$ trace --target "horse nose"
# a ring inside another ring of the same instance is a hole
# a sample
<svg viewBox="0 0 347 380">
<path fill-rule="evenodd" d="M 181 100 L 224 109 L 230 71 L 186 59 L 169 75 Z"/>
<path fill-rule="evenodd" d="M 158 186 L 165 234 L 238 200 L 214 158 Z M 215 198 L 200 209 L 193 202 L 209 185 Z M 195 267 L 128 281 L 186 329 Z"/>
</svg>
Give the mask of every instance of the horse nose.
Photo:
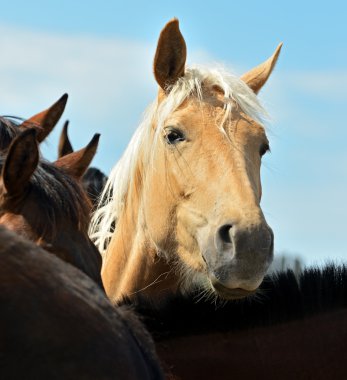
<svg viewBox="0 0 347 380">
<path fill-rule="evenodd" d="M 215 233 L 215 247 L 218 253 L 219 259 L 225 263 L 230 260 L 235 260 L 239 262 L 250 263 L 246 266 L 260 264 L 260 262 L 272 261 L 274 236 L 271 228 L 265 223 L 261 223 L 254 225 L 250 225 L 245 228 L 237 223 L 228 222 L 220 226 Z"/>
<path fill-rule="evenodd" d="M 240 246 L 249 245 L 253 245 L 252 242 L 257 246 L 261 240 L 264 246 L 270 247 L 270 251 L 273 244 L 274 236 L 271 228 L 267 225 L 263 225 L 251 226 L 245 229 L 237 225 L 237 223 L 226 223 L 219 227 L 216 234 L 215 241 L 217 248 L 231 247 L 230 245 Z"/>
<path fill-rule="evenodd" d="M 232 238 L 233 232 L 232 234 L 233 224 L 231 223 L 226 223 L 219 227 L 215 235 L 215 246 L 216 250 L 231 259 L 233 255 L 234 250 L 233 237 Z"/>
<path fill-rule="evenodd" d="M 232 243 L 231 237 L 230 235 L 230 231 L 232 228 L 232 224 L 225 224 L 219 228 L 217 233 L 218 235 L 218 237 L 223 244 L 228 244 Z"/>
<path fill-rule="evenodd" d="M 246 226 L 240 223 L 225 223 L 220 226 L 215 233 L 215 253 L 211 254 L 211 249 L 209 254 L 205 255 L 210 275 L 210 279 L 214 288 L 222 294 L 227 293 L 226 289 L 243 289 L 249 291 L 254 291 L 260 284 L 273 258 L 273 252 L 274 236 L 272 231 L 266 222 L 261 221 L 258 223 L 250 224 Z M 235 293 L 230 295 L 234 297 Z M 224 290 L 220 290 L 221 286 Z"/>
</svg>

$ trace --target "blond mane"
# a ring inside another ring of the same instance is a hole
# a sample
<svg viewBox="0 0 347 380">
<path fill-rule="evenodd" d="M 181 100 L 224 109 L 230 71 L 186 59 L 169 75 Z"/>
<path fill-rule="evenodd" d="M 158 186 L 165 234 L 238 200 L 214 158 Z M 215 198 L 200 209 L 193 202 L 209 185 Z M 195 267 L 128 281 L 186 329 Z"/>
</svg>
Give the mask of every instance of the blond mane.
<svg viewBox="0 0 347 380">
<path fill-rule="evenodd" d="M 93 216 L 89 232 L 91 238 L 102 253 L 104 253 L 112 235 L 114 227 L 123 209 L 125 197 L 135 180 L 135 173 L 140 154 L 143 161 L 143 167 L 151 164 L 152 154 L 161 136 L 160 132 L 163 128 L 168 117 L 173 112 L 191 95 L 203 102 L 203 95 L 202 86 L 209 88 L 218 87 L 224 92 L 224 106 L 225 114 L 222 124 L 229 117 L 235 104 L 246 114 L 256 121 L 262 124 L 267 115 L 253 91 L 240 79 L 221 68 L 212 69 L 199 66 L 186 68 L 185 75 L 179 79 L 171 89 L 167 97 L 159 105 L 156 99 L 147 109 L 143 120 L 137 129 L 123 155 L 112 170 L 100 199 L 98 207 Z M 155 119 L 156 126 L 155 134 L 153 139 L 151 129 Z"/>
</svg>

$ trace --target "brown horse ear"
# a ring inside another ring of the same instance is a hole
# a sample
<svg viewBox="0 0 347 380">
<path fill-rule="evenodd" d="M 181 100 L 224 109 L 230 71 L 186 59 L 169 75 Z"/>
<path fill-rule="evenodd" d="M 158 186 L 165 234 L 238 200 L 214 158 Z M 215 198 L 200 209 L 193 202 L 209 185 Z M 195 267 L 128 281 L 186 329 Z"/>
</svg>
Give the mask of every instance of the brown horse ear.
<svg viewBox="0 0 347 380">
<path fill-rule="evenodd" d="M 49 108 L 39 113 L 24 121 L 19 127 L 26 128 L 35 128 L 37 131 L 37 141 L 42 142 L 48 135 L 52 130 L 59 120 L 65 108 L 67 102 L 68 96 L 66 93 L 60 99 Z"/>
<path fill-rule="evenodd" d="M 58 158 L 60 158 L 64 156 L 73 152 L 73 148 L 69 139 L 68 134 L 68 127 L 69 121 L 66 121 L 63 127 L 63 129 L 60 136 L 58 148 Z"/>
<path fill-rule="evenodd" d="M 179 22 L 176 18 L 167 23 L 161 32 L 158 42 L 154 60 L 154 75 L 157 82 L 162 89 L 166 91 L 170 86 L 174 85 L 179 78 L 183 76 L 185 72 L 186 52 L 186 43 L 179 29 Z"/>
<path fill-rule="evenodd" d="M 91 162 L 96 152 L 98 145 L 100 134 L 95 134 L 92 139 L 86 147 L 78 151 L 73 152 L 58 159 L 54 164 L 58 167 L 62 168 L 68 172 L 71 175 L 77 178 L 81 178 L 87 169 Z"/>
<path fill-rule="evenodd" d="M 271 74 L 275 66 L 279 56 L 282 46 L 281 42 L 277 47 L 273 55 L 267 60 L 258 66 L 252 69 L 248 72 L 244 74 L 241 78 L 253 91 L 257 94 L 266 82 Z"/>
<path fill-rule="evenodd" d="M 14 139 L 9 148 L 2 171 L 3 184 L 8 194 L 12 196 L 15 195 L 20 194 L 25 188 L 29 181 L 38 164 L 39 156 L 39 151 L 38 149 L 36 131 L 33 129 L 28 129 L 20 134 L 19 136 Z"/>
</svg>

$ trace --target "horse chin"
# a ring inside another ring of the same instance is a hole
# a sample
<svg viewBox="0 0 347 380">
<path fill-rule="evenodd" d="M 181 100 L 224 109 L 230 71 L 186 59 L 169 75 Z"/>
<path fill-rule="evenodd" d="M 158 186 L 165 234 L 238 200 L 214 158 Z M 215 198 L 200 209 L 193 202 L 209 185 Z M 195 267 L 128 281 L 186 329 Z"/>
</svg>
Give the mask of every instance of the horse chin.
<svg viewBox="0 0 347 380">
<path fill-rule="evenodd" d="M 255 294 L 257 290 L 257 289 L 251 290 L 253 291 L 243 289 L 241 288 L 230 288 L 226 287 L 219 282 L 215 281 L 211 282 L 211 284 L 212 288 L 219 297 L 226 300 L 232 300 L 241 299 Z"/>
</svg>

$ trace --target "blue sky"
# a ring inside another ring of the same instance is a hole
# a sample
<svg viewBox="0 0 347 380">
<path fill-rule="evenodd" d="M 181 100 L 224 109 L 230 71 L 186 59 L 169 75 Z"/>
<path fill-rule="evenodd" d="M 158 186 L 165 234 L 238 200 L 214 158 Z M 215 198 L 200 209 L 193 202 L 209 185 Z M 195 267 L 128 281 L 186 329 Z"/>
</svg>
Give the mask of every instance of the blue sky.
<svg viewBox="0 0 347 380">
<path fill-rule="evenodd" d="M 64 117 L 70 119 L 70 136 L 75 149 L 84 146 L 96 131 L 102 133 L 100 149 L 93 163 L 107 173 L 121 155 L 138 123 L 145 108 L 156 94 L 156 85 L 152 75 L 152 62 L 159 31 L 171 17 L 178 17 L 188 48 L 188 61 L 192 63 L 221 62 L 240 74 L 266 59 L 280 42 L 285 43 L 275 72 L 259 96 L 273 118 L 268 128 L 272 151 L 265 159 L 262 171 L 264 196 L 262 206 L 268 221 L 275 231 L 276 251 L 302 255 L 307 264 L 334 259 L 343 260 L 347 257 L 347 201 L 347 130 L 344 112 L 347 105 L 347 30 L 345 20 L 347 5 L 343 2 L 295 1 L 283 3 L 276 1 L 249 2 L 157 1 L 146 2 L 132 1 L 62 1 L 20 1 L 2 2 L 0 17 L 0 114 L 10 114 L 27 117 L 47 107 L 67 91 L 70 97 Z M 51 160 L 55 158 L 60 125 L 44 147 L 44 155 Z"/>
</svg>

